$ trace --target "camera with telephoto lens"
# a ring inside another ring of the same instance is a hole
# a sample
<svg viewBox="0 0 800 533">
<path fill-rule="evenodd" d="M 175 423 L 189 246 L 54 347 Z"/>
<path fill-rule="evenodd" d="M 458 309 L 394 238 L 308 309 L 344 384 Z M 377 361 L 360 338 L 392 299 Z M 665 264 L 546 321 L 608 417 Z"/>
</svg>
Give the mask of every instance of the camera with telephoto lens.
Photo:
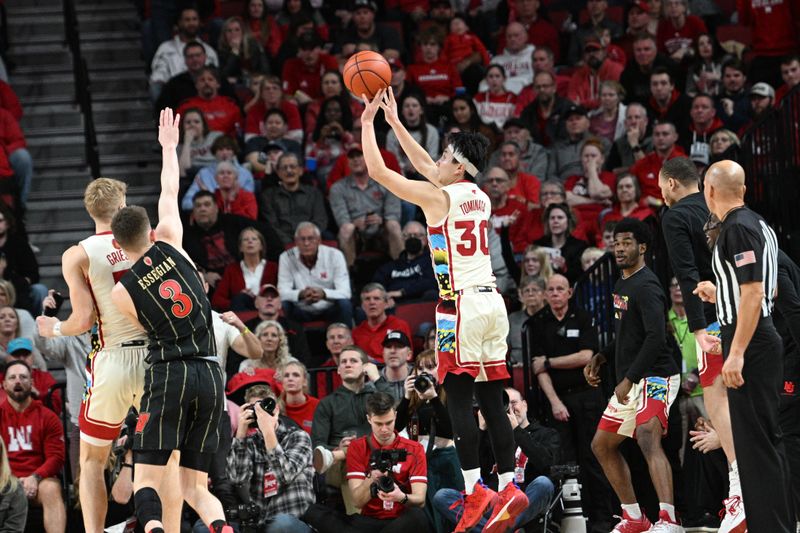
<svg viewBox="0 0 800 533">
<path fill-rule="evenodd" d="M 394 465 L 404 462 L 407 458 L 408 452 L 404 449 L 379 449 L 372 452 L 369 463 L 370 470 L 377 470 L 387 475 L 377 478 L 370 487 L 370 493 L 372 498 L 378 497 L 378 491 L 387 492 L 391 492 L 394 488 L 395 483 L 391 472 Z"/>
<path fill-rule="evenodd" d="M 248 427 L 253 428 L 257 427 L 256 415 L 255 410 L 255 404 L 258 403 L 265 411 L 271 415 L 275 415 L 275 410 L 277 406 L 277 403 L 275 399 L 271 397 L 266 397 L 256 402 L 247 408 L 253 413 L 253 420 Z"/>
<path fill-rule="evenodd" d="M 260 519 L 260 510 L 257 504 L 253 502 L 247 503 L 240 503 L 233 507 L 226 508 L 224 512 L 227 520 L 231 522 L 235 522 L 239 524 L 239 531 L 242 533 L 257 533 Z"/>
<path fill-rule="evenodd" d="M 562 480 L 570 478 L 574 478 L 578 477 L 580 473 L 580 469 L 578 465 L 570 464 L 566 464 L 562 465 L 555 465 L 551 466 L 550 473 L 550 477 L 555 480 Z"/>
<path fill-rule="evenodd" d="M 425 393 L 429 388 L 434 387 L 436 383 L 432 375 L 426 372 L 418 375 L 415 379 L 413 385 L 415 390 L 419 393 Z"/>
</svg>

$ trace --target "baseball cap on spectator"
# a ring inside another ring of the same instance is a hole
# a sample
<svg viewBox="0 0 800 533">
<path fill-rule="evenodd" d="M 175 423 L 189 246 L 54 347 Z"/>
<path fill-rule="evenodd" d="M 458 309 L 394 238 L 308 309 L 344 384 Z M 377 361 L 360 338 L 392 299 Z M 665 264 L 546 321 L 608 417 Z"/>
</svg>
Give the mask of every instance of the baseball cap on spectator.
<svg viewBox="0 0 800 533">
<path fill-rule="evenodd" d="M 764 82 L 760 82 L 753 85 L 748 95 L 755 95 L 765 97 L 775 97 L 775 92 L 773 88 L 768 84 Z"/>
<path fill-rule="evenodd" d="M 650 12 L 650 8 L 648 2 L 642 0 L 640 1 L 636 1 L 632 2 L 631 7 L 631 9 L 636 8 L 640 10 L 645 13 L 649 13 Z"/>
<path fill-rule="evenodd" d="M 522 129 L 527 129 L 527 126 L 525 122 L 518 118 L 511 118 L 506 121 L 503 126 L 503 130 L 505 130 L 512 127 L 516 127 Z"/>
<path fill-rule="evenodd" d="M 274 284 L 265 284 L 261 286 L 259 292 L 259 296 L 264 296 L 268 293 L 273 293 L 277 296 L 281 296 L 278 289 Z"/>
<path fill-rule="evenodd" d="M 399 58 L 395 57 L 392 57 L 387 59 L 387 61 L 392 69 L 393 70 L 401 70 L 405 68 L 404 64 L 403 63 Z"/>
<path fill-rule="evenodd" d="M 315 31 L 306 31 L 300 35 L 298 39 L 298 48 L 304 50 L 310 50 L 323 45 L 321 40 Z"/>
<path fill-rule="evenodd" d="M 370 0 L 355 0 L 353 4 L 353 11 L 354 11 L 360 8 L 365 8 L 369 9 L 375 13 L 378 11 L 376 3 Z"/>
<path fill-rule="evenodd" d="M 584 44 L 584 51 L 590 51 L 601 50 L 603 47 L 598 38 L 594 36 L 590 36 L 585 39 Z"/>
<path fill-rule="evenodd" d="M 27 338 L 21 337 L 23 338 L 16 338 L 12 340 L 8 343 L 7 352 L 11 355 L 28 355 L 26 354 L 18 354 L 15 352 L 26 351 L 30 354 L 33 350 L 33 344 L 31 340 Z"/>
<path fill-rule="evenodd" d="M 388 331 L 381 344 L 385 347 L 392 343 L 396 343 L 400 344 L 405 347 L 411 347 L 411 344 L 407 336 L 401 331 L 398 330 Z"/>
<path fill-rule="evenodd" d="M 229 399 L 238 405 L 244 404 L 244 396 L 248 387 L 257 384 L 267 384 L 278 397 L 283 391 L 281 384 L 275 379 L 275 369 L 261 369 L 251 369 L 235 374 L 228 383 L 226 390 L 226 394 Z"/>
<path fill-rule="evenodd" d="M 587 116 L 587 110 L 581 105 L 574 104 L 570 105 L 563 115 L 565 120 L 574 115 Z"/>
</svg>

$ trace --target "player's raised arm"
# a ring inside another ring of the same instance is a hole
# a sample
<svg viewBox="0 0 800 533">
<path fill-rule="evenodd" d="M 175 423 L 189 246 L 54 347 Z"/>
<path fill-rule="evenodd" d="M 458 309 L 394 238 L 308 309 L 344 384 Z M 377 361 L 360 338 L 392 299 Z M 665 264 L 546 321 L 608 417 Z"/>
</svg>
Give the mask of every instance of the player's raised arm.
<svg viewBox="0 0 800 533">
<path fill-rule="evenodd" d="M 386 90 L 381 90 L 371 102 L 363 94 L 362 97 L 366 107 L 361 116 L 362 126 L 362 148 L 369 176 L 400 198 L 420 206 L 428 219 L 440 220 L 447 213 L 449 202 L 447 195 L 442 191 L 430 183 L 409 180 L 386 166 L 379 151 L 373 123 L 374 118 L 381 105 L 381 100 Z"/>
<path fill-rule="evenodd" d="M 179 183 L 180 173 L 177 152 L 176 150 L 179 138 L 179 131 L 180 115 L 173 115 L 172 109 L 166 108 L 160 112 L 159 127 L 159 142 L 162 147 L 162 158 L 161 191 L 158 206 L 158 213 L 159 221 L 155 231 L 157 239 L 165 241 L 177 247 L 181 246 L 183 231 L 178 204 Z"/>
<path fill-rule="evenodd" d="M 424 148 L 413 137 L 399 119 L 397 104 L 391 86 L 390 86 L 379 101 L 380 107 L 383 108 L 387 122 L 392 128 L 404 152 L 416 170 L 432 183 L 438 187 L 442 186 L 439 180 L 438 168 L 435 162 Z"/>
</svg>

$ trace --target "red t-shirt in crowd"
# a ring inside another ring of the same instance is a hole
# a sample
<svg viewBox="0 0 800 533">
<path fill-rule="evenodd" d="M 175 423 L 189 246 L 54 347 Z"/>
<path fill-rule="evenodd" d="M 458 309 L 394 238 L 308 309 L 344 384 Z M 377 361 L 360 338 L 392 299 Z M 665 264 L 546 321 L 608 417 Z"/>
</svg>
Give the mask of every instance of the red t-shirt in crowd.
<svg viewBox="0 0 800 533">
<path fill-rule="evenodd" d="M 27 477 L 35 473 L 43 478 L 54 477 L 60 472 L 65 460 L 65 445 L 62 425 L 58 417 L 38 400 L 32 400 L 31 404 L 21 412 L 17 412 L 7 400 L 0 404 L 0 432 L 5 443 L 11 471 L 18 478 Z"/>
<path fill-rule="evenodd" d="M 187 99 L 178 108 L 177 113 L 183 115 L 187 109 L 196 107 L 201 110 L 208 124 L 209 130 L 223 132 L 224 134 L 233 138 L 237 138 L 238 134 L 237 127 L 241 127 L 242 117 L 240 109 L 237 103 L 232 99 L 226 96 L 219 95 L 208 100 L 198 96 Z"/>
<path fill-rule="evenodd" d="M 671 20 L 664 18 L 659 22 L 657 32 L 657 42 L 658 50 L 667 55 L 671 55 L 682 48 L 691 48 L 695 43 L 698 36 L 704 33 L 708 33 L 707 27 L 700 17 L 693 15 L 687 15 L 685 23 L 683 27 L 679 29 L 675 28 Z"/>
<path fill-rule="evenodd" d="M 427 484 L 427 463 L 424 449 L 420 443 L 400 436 L 395 431 L 395 439 L 389 446 L 381 447 L 371 434 L 354 440 L 349 446 L 346 458 L 346 480 L 364 480 L 370 471 L 369 460 L 373 449 L 407 449 L 407 456 L 406 460 L 393 468 L 392 476 L 402 491 L 408 494 L 412 493 L 411 484 L 416 483 L 422 483 Z M 380 519 L 395 519 L 403 513 L 405 506 L 394 502 L 390 509 L 386 509 L 383 501 L 376 497 L 369 500 L 361 510 L 362 515 Z M 371 445 L 366 442 L 370 438 Z"/>
<path fill-rule="evenodd" d="M 412 13 L 415 9 L 420 9 L 427 13 L 430 9 L 430 4 L 428 0 L 386 0 L 385 5 L 385 9 L 398 9 L 405 13 Z"/>
<path fill-rule="evenodd" d="M 387 315 L 386 320 L 375 328 L 370 327 L 368 321 L 364 320 L 352 330 L 352 337 L 354 344 L 363 349 L 367 354 L 378 362 L 383 363 L 383 348 L 382 343 L 386 335 L 390 331 L 399 330 L 405 334 L 410 341 L 413 338 L 409 324 L 404 320 L 392 315 Z"/>
<path fill-rule="evenodd" d="M 675 145 L 672 151 L 666 158 L 662 158 L 654 151 L 635 163 L 630 169 L 630 172 L 636 176 L 640 185 L 641 195 L 643 199 L 649 196 L 656 198 L 662 199 L 662 194 L 658 184 L 658 175 L 664 162 L 675 157 L 687 156 L 680 146 Z"/>
<path fill-rule="evenodd" d="M 319 366 L 326 368 L 331 367 L 335 369 L 331 372 L 332 378 L 332 382 L 330 390 L 327 386 L 326 379 L 326 373 L 320 372 L 316 374 L 317 390 L 317 396 L 320 400 L 337 388 L 342 385 L 342 379 L 336 369 L 337 366 L 332 357 Z"/>
<path fill-rule="evenodd" d="M 542 207 L 531 210 L 525 210 L 519 218 L 514 226 L 510 229 L 509 234 L 513 249 L 515 253 L 522 253 L 528 245 L 538 240 L 544 236 L 544 226 L 542 221 L 543 211 Z"/>
<path fill-rule="evenodd" d="M 462 86 L 462 80 L 456 68 L 441 59 L 431 63 L 415 63 L 408 66 L 406 70 L 407 79 L 410 84 L 418 86 L 426 96 L 431 97 L 444 95 L 449 96 L 454 96 L 456 88 Z"/>
<path fill-rule="evenodd" d="M 618 221 L 624 218 L 634 218 L 638 220 L 643 221 L 651 216 L 655 216 L 655 213 L 651 207 L 644 205 L 637 205 L 632 212 L 626 215 L 622 215 L 619 204 L 615 204 L 611 210 L 605 214 L 602 220 L 601 227 L 608 221 Z"/>
<path fill-rule="evenodd" d="M 446 37 L 442 51 L 442 56 L 446 58 L 448 62 L 455 65 L 477 51 L 481 56 L 483 65 L 487 65 L 490 60 L 488 52 L 481 40 L 474 33 L 468 32 L 462 35 L 451 33 Z"/>
<path fill-rule="evenodd" d="M 317 65 L 308 69 L 301 59 L 297 58 L 291 58 L 286 61 L 282 69 L 283 89 L 284 93 L 288 95 L 293 95 L 297 90 L 301 90 L 314 100 L 322 96 L 321 87 L 321 77 L 328 70 L 339 71 L 338 63 L 335 57 L 321 51 Z"/>
<path fill-rule="evenodd" d="M 523 251 L 529 242 L 527 239 L 528 235 L 527 226 L 527 205 L 512 199 L 508 199 L 505 205 L 500 208 L 492 207 L 491 221 L 496 232 L 500 234 L 503 226 L 509 226 L 509 239 L 515 253 Z"/>
<path fill-rule="evenodd" d="M 214 193 L 220 212 L 242 216 L 254 220 L 258 218 L 258 205 L 254 194 L 248 191 L 240 189 L 233 200 L 229 202 L 224 201 L 219 190 Z"/>
<path fill-rule="evenodd" d="M 224 312 L 230 310 L 231 301 L 234 296 L 242 292 L 245 288 L 245 282 L 241 264 L 237 262 L 228 265 L 225 270 L 214 291 L 211 301 L 212 307 L 220 312 Z M 278 269 L 278 264 L 273 261 L 266 261 L 262 273 L 259 285 L 270 284 L 277 285 Z"/>
<path fill-rule="evenodd" d="M 800 39 L 798 39 L 797 22 L 800 18 L 800 6 L 796 0 L 775 0 L 768 2 L 761 0 L 737 0 L 737 10 L 739 17 L 739 24 L 752 27 L 753 51 L 755 55 L 780 56 L 796 53 L 800 47 Z"/>
<path fill-rule="evenodd" d="M 602 203 L 593 202 L 590 203 L 574 205 L 573 208 L 578 218 L 578 222 L 586 222 L 592 224 L 597 224 L 599 215 L 605 207 Z M 565 183 L 565 190 L 583 198 L 590 199 L 587 180 L 585 176 L 579 175 L 573 175 L 568 178 Z M 611 189 L 612 193 L 615 189 L 616 183 L 615 175 L 611 172 L 607 171 L 601 171 L 599 175 L 600 181 Z"/>
<path fill-rule="evenodd" d="M 540 191 L 541 183 L 538 177 L 532 174 L 528 174 L 523 172 L 518 172 L 516 183 L 508 192 L 509 198 L 520 202 L 524 204 L 532 203 L 538 205 L 540 202 Z"/>
<path fill-rule="evenodd" d="M 303 428 L 307 433 L 311 434 L 312 423 L 315 410 L 320 400 L 312 396 L 307 395 L 304 403 L 295 405 L 285 404 L 285 414 Z"/>
<path fill-rule="evenodd" d="M 261 135 L 260 125 L 264 120 L 267 110 L 264 101 L 260 100 L 247 112 L 245 132 L 249 134 Z M 283 99 L 278 107 L 287 116 L 287 126 L 289 131 L 296 130 L 302 130 L 302 124 L 298 106 L 294 103 Z"/>
</svg>

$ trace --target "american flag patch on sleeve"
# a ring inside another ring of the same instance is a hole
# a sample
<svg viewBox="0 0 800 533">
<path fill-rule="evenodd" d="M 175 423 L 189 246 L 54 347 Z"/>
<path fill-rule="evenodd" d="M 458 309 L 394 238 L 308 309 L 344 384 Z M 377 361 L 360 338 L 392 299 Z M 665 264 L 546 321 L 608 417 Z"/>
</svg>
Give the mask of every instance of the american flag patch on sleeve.
<svg viewBox="0 0 800 533">
<path fill-rule="evenodd" d="M 734 255 L 735 267 L 741 267 L 750 264 L 756 263 L 756 257 L 754 251 L 750 250 L 752 251 L 747 251 Z"/>
</svg>

